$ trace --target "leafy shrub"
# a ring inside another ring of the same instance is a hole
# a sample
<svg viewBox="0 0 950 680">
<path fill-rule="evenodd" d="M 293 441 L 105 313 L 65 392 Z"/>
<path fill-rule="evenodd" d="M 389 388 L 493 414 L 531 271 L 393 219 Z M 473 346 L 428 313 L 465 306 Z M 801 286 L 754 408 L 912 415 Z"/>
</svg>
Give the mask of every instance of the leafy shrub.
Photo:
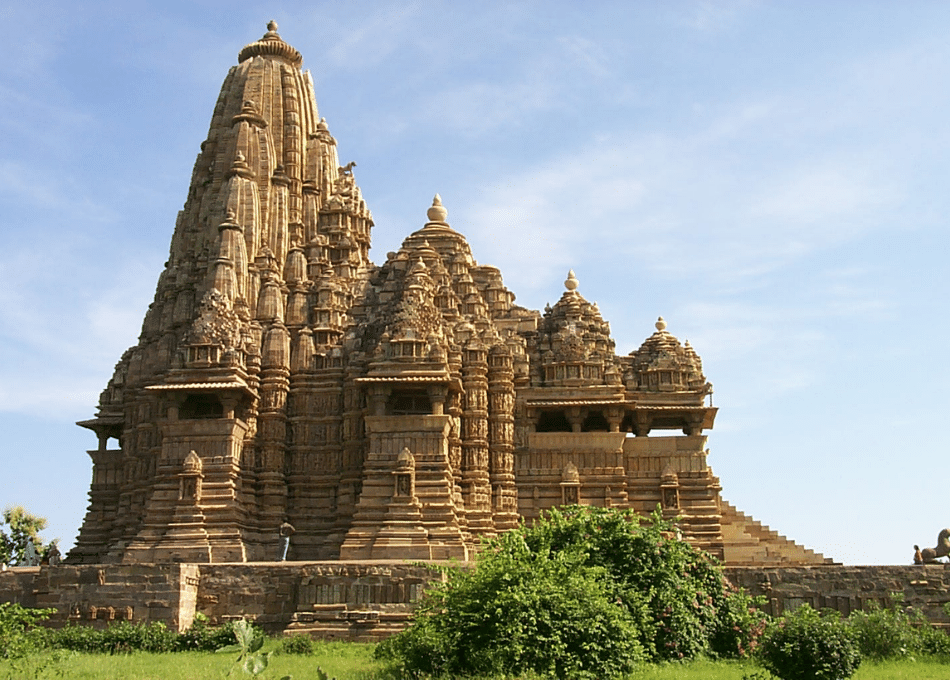
<svg viewBox="0 0 950 680">
<path fill-rule="evenodd" d="M 212 627 L 208 625 L 208 617 L 198 612 L 191 627 L 177 636 L 174 647 L 175 651 L 214 651 L 235 644 L 234 622 L 228 622 L 218 627 Z"/>
<path fill-rule="evenodd" d="M 759 657 L 763 666 L 782 680 L 843 680 L 852 676 L 860 665 L 861 657 L 850 626 L 842 622 L 836 612 L 830 612 L 823 616 L 806 604 L 771 624 L 763 637 L 759 650 Z"/>
<path fill-rule="evenodd" d="M 719 607 L 718 625 L 710 640 L 712 654 L 721 658 L 746 658 L 754 654 L 770 620 L 770 616 L 759 608 L 767 602 L 764 596 L 753 597 L 741 590 L 729 591 L 724 603 Z"/>
<path fill-rule="evenodd" d="M 71 624 L 60 629 L 48 631 L 47 640 L 50 646 L 55 648 L 80 652 L 93 653 L 101 651 L 99 647 L 101 638 L 99 631 L 90 627 Z"/>
<path fill-rule="evenodd" d="M 697 550 L 683 540 L 677 540 L 675 527 L 656 511 L 646 523 L 634 511 L 572 506 L 553 510 L 533 527 L 522 530 L 527 544 L 535 551 L 555 553 L 567 550 L 576 550 L 585 555 L 587 565 L 604 568 L 620 602 L 634 619 L 639 629 L 640 641 L 651 661 L 689 659 L 710 652 L 710 639 L 725 625 L 718 619 L 728 596 L 721 570 L 710 556 Z"/>
<path fill-rule="evenodd" d="M 229 622 L 219 627 L 207 626 L 207 618 L 199 615 L 190 629 L 179 634 L 169 629 L 162 622 L 142 623 L 119 622 L 102 629 L 79 625 L 69 625 L 57 630 L 46 630 L 46 641 L 52 647 L 86 653 L 105 653 L 112 654 L 136 651 L 161 652 L 180 651 L 213 651 L 235 643 L 234 624 Z"/>
<path fill-rule="evenodd" d="M 236 644 L 216 650 L 220 653 L 230 653 L 235 651 L 239 653 L 232 667 L 232 672 L 236 667 L 241 667 L 245 674 L 257 677 L 266 671 L 272 652 L 261 652 L 265 639 L 264 633 L 261 629 L 245 619 L 239 619 L 233 623 L 233 630 Z M 291 680 L 291 676 L 285 676 L 280 680 Z"/>
<path fill-rule="evenodd" d="M 923 624 L 919 616 L 913 618 L 900 608 L 900 600 L 895 607 L 885 608 L 875 605 L 868 611 L 853 611 L 846 621 L 852 630 L 860 652 L 863 658 L 875 660 L 896 659 L 912 656 L 921 649 L 921 631 L 914 624 Z"/>
<path fill-rule="evenodd" d="M 431 591 L 423 601 L 413 626 L 377 646 L 377 656 L 398 661 L 403 673 L 458 676 L 518 675 L 532 671 L 544 677 L 567 678 L 612 678 L 628 673 L 644 658 L 635 622 L 625 609 L 617 606 L 603 576 L 604 569 L 585 565 L 585 556 L 577 550 L 552 554 L 532 551 L 525 542 L 523 532 L 512 532 L 500 536 L 480 555 L 475 570 L 451 569 L 449 581 Z"/>
<path fill-rule="evenodd" d="M 37 609 L 25 608 L 17 603 L 0 603 L 0 659 L 14 659 L 22 657 L 37 651 L 45 646 L 43 629 L 36 628 L 36 624 L 48 618 L 56 610 L 52 609 Z"/>
<path fill-rule="evenodd" d="M 67 626 L 57 631 L 51 631 L 48 636 L 50 644 L 57 648 L 89 653 L 106 653 L 110 654 L 127 653 L 134 651 L 167 652 L 174 650 L 177 633 L 170 630 L 161 622 L 133 624 L 127 621 L 122 621 L 103 629 L 98 629 L 75 625 Z"/>
<path fill-rule="evenodd" d="M 303 634 L 301 635 L 292 635 L 281 639 L 279 646 L 279 653 L 301 655 L 313 655 L 315 651 L 315 647 L 314 642 L 310 636 Z"/>
<path fill-rule="evenodd" d="M 755 608 L 757 601 L 740 593 L 728 593 L 720 568 L 709 556 L 674 538 L 674 527 L 656 512 L 645 525 L 633 511 L 574 506 L 550 511 L 534 525 L 508 532 L 486 543 L 472 570 L 448 569 L 446 582 L 432 588 L 417 611 L 413 626 L 378 647 L 377 656 L 394 660 L 405 672 L 458 675 L 532 672 L 555 677 L 609 677 L 627 672 L 642 660 L 657 661 L 690 658 L 705 654 L 741 657 L 754 647 L 767 618 Z"/>
<path fill-rule="evenodd" d="M 919 648 L 920 653 L 930 656 L 937 657 L 950 661 L 950 636 L 943 630 L 928 625 L 924 625 L 917 631 Z"/>
</svg>

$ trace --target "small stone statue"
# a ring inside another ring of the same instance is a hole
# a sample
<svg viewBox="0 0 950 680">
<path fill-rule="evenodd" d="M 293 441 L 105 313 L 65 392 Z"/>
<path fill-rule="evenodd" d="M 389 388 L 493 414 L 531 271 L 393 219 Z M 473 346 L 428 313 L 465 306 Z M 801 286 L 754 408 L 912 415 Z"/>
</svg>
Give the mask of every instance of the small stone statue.
<svg viewBox="0 0 950 680">
<path fill-rule="evenodd" d="M 295 529 L 286 518 L 285 519 L 279 528 L 279 547 L 277 561 L 285 561 L 289 548 L 291 536 L 295 533 Z"/>
<path fill-rule="evenodd" d="M 30 567 L 39 565 L 40 559 L 36 547 L 31 539 L 27 538 L 26 545 L 24 551 L 23 566 L 30 566 Z"/>
<path fill-rule="evenodd" d="M 46 558 L 50 566 L 58 566 L 61 562 L 61 554 L 56 543 L 52 543 L 49 548 L 46 554 Z"/>
<path fill-rule="evenodd" d="M 915 564 L 929 564 L 936 563 L 940 557 L 944 557 L 950 555 L 950 528 L 945 528 L 938 533 L 937 546 L 934 548 L 925 548 L 922 550 L 915 544 L 915 554 L 914 558 Z"/>
</svg>

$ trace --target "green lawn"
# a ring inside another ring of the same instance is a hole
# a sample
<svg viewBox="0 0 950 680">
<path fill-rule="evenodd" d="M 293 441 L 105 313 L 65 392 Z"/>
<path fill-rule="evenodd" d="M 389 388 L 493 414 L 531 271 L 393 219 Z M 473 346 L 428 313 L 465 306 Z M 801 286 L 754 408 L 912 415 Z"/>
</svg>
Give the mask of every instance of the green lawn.
<svg viewBox="0 0 950 680">
<path fill-rule="evenodd" d="M 105 655 L 61 652 L 67 660 L 50 665 L 38 678 L 61 678 L 84 680 L 210 680 L 226 677 L 230 670 L 232 679 L 251 678 L 238 667 L 233 666 L 238 653 L 185 652 L 161 654 L 138 652 L 122 655 Z M 346 643 L 318 643 L 316 655 L 310 656 L 272 654 L 268 668 L 259 677 L 263 680 L 280 678 L 291 674 L 295 680 L 315 679 L 317 666 L 340 680 L 358 679 L 371 680 L 382 666 L 372 658 L 373 645 Z M 0 661 L 0 679 L 20 680 L 33 677 L 32 673 L 48 655 L 42 655 L 36 659 L 27 659 L 12 668 L 10 662 Z M 276 640 L 268 640 L 264 650 L 274 650 L 278 646 Z"/>
<path fill-rule="evenodd" d="M 40 656 L 14 668 L 7 661 L 0 661 L 0 678 L 22 680 L 33 677 L 99 680 L 205 680 L 224 679 L 232 668 L 236 654 L 220 654 L 193 652 L 184 653 L 154 654 L 138 652 L 126 655 L 71 654 L 66 660 L 35 673 L 42 665 Z M 390 680 L 381 673 L 382 666 L 372 659 L 372 645 L 340 643 L 319 644 L 315 656 L 273 655 L 268 668 L 260 677 L 265 680 L 291 675 L 296 680 L 315 678 L 318 666 L 339 680 Z M 695 661 L 690 663 L 649 666 L 632 676 L 631 680 L 739 680 L 760 670 L 751 663 Z M 854 680 L 927 680 L 950 677 L 950 665 L 929 661 L 904 661 L 878 664 L 863 663 Z M 239 668 L 233 668 L 231 679 L 251 678 Z M 276 649 L 276 641 L 269 640 L 265 649 Z"/>
<path fill-rule="evenodd" d="M 696 661 L 688 664 L 672 664 L 650 667 L 632 677 L 638 680 L 742 680 L 743 676 L 763 671 L 754 665 L 749 663 Z M 852 680 L 932 680 L 936 678 L 950 678 L 950 665 L 929 661 L 903 661 L 899 662 L 872 663 L 864 661 Z"/>
</svg>

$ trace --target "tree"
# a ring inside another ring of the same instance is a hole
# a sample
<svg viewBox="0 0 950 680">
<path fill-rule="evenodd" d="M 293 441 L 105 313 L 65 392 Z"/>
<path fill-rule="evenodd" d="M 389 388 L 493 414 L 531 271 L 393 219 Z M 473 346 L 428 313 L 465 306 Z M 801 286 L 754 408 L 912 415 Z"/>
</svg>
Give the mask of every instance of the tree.
<svg viewBox="0 0 950 680">
<path fill-rule="evenodd" d="M 47 527 L 47 519 L 35 516 L 26 511 L 22 506 L 7 507 L 3 512 L 3 521 L 0 525 L 0 563 L 12 565 L 17 565 L 23 563 L 28 542 L 32 541 L 38 554 L 42 554 L 47 548 L 39 536 L 39 532 Z"/>
</svg>

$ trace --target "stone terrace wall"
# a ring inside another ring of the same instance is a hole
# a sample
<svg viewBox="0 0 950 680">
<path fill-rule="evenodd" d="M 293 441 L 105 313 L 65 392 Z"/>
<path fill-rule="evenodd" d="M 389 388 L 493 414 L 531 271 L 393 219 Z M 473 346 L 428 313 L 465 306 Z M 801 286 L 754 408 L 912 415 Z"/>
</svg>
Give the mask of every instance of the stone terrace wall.
<svg viewBox="0 0 950 680">
<path fill-rule="evenodd" d="M 216 623 L 247 615 L 270 633 L 307 633 L 320 638 L 371 641 L 380 639 L 400 630 L 407 625 L 414 603 L 421 595 L 427 583 L 440 578 L 439 573 L 429 568 L 397 562 L 342 562 L 300 563 L 282 563 L 201 565 L 197 609 Z"/>
<path fill-rule="evenodd" d="M 928 620 L 941 627 L 950 627 L 950 618 L 943 610 L 943 605 L 950 601 L 950 564 L 898 566 L 864 566 L 820 565 L 805 567 L 726 567 L 725 572 L 730 582 L 754 595 L 765 595 L 769 601 L 766 611 L 775 616 L 806 603 L 815 608 L 829 608 L 837 610 L 845 616 L 856 610 L 866 609 L 873 605 L 889 606 L 895 602 L 895 593 L 903 599 L 903 604 L 921 610 Z"/>
<path fill-rule="evenodd" d="M 120 619 L 136 622 L 161 621 L 178 630 L 189 627 L 197 610 L 218 623 L 247 616 L 271 633 L 306 633 L 316 637 L 369 641 L 380 639 L 403 628 L 426 584 L 442 577 L 436 569 L 396 562 L 288 562 L 284 563 L 94 565 L 16 568 L 0 573 L 0 601 L 11 601 L 30 607 L 52 607 L 58 610 L 49 625 L 60 626 L 69 621 L 98 627 Z M 896 592 L 902 595 L 904 604 L 918 608 L 936 625 L 950 627 L 943 605 L 950 601 L 950 564 L 916 566 L 857 566 L 821 565 L 806 567 L 726 567 L 726 577 L 735 585 L 768 598 L 768 611 L 774 616 L 807 602 L 816 608 L 834 608 L 845 615 L 873 604 L 890 605 Z"/>
<path fill-rule="evenodd" d="M 101 627 L 120 620 L 139 622 L 161 621 L 177 630 L 187 629 L 193 623 L 198 582 L 198 566 L 193 564 L 133 565 L 60 565 L 53 567 L 14 568 L 0 574 L 0 601 L 12 601 L 27 607 L 54 608 L 58 611 L 50 618 L 48 626 L 59 627 L 69 622 Z"/>
</svg>

